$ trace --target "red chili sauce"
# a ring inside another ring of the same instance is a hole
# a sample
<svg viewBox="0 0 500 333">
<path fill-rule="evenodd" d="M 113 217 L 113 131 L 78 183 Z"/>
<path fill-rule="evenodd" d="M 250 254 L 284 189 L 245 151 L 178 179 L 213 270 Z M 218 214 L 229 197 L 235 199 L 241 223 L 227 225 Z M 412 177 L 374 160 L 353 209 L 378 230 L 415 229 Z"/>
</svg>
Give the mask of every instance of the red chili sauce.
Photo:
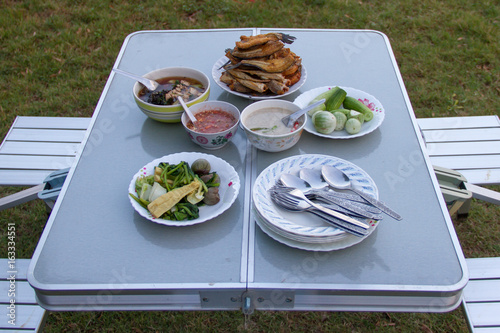
<svg viewBox="0 0 500 333">
<path fill-rule="evenodd" d="M 213 109 L 211 110 L 206 110 L 195 114 L 196 120 L 197 118 L 196 126 L 193 126 L 193 123 L 189 120 L 186 126 L 190 129 L 197 132 L 202 133 L 216 133 L 224 131 L 232 127 L 238 120 L 231 114 L 220 109 Z"/>
</svg>

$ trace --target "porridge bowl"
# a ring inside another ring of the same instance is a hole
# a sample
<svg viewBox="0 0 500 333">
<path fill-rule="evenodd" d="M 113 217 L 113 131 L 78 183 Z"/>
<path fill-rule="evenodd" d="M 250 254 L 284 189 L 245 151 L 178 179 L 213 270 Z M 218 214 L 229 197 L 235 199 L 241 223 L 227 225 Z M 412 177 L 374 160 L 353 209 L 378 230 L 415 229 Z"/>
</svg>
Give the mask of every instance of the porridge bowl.
<svg viewBox="0 0 500 333">
<path fill-rule="evenodd" d="M 300 107 L 293 103 L 285 100 L 273 99 L 275 100 L 262 100 L 249 105 L 241 112 L 241 124 L 245 131 L 248 140 L 257 148 L 264 151 L 273 152 L 283 151 L 292 147 L 298 142 L 305 126 L 307 119 L 306 115 L 302 115 L 290 128 L 286 127 L 281 120 L 282 118 L 300 110 Z"/>
</svg>

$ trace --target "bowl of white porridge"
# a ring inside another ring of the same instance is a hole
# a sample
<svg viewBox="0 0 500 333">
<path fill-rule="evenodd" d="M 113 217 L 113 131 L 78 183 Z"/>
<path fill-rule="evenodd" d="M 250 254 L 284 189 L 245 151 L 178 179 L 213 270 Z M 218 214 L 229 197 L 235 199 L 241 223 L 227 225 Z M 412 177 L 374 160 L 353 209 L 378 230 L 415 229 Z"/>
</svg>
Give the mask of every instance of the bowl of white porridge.
<svg viewBox="0 0 500 333">
<path fill-rule="evenodd" d="M 307 120 L 306 115 L 302 115 L 291 127 L 287 127 L 281 120 L 282 118 L 300 110 L 300 107 L 293 103 L 285 100 L 274 99 L 272 100 L 264 100 L 255 102 L 246 107 L 242 112 L 240 118 L 241 124 L 246 134 L 248 140 L 258 149 L 270 152 L 276 152 L 285 150 L 294 146 L 299 140 Z"/>
</svg>

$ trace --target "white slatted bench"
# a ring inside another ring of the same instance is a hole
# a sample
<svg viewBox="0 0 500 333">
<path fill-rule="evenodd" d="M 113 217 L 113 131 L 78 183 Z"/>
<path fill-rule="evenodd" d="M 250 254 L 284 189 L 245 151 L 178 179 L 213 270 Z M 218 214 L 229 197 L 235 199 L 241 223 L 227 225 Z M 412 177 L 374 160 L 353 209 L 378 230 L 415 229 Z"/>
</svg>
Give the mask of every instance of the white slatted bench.
<svg viewBox="0 0 500 333">
<path fill-rule="evenodd" d="M 500 120 L 497 115 L 487 116 L 450 117 L 436 118 L 421 118 L 417 119 L 420 128 L 426 143 L 427 150 L 433 165 L 455 170 L 463 174 L 469 183 L 479 185 L 500 185 Z"/>
<path fill-rule="evenodd" d="M 500 185 L 500 120 L 498 116 L 486 116 L 455 117 L 443 118 L 421 118 L 417 120 L 426 144 L 427 150 L 439 181 L 445 200 L 469 201 L 463 204 L 453 205 L 450 209 L 450 214 L 454 212 L 467 212 L 470 202 L 467 198 L 468 194 L 478 199 L 500 204 L 500 193 L 486 189 L 477 185 Z M 463 293 L 463 301 L 462 305 L 468 321 L 469 327 L 472 332 L 487 333 L 500 332 L 500 257 L 494 258 L 476 258 L 466 259 L 469 272 L 470 279 Z M 458 175 L 452 171 L 459 171 Z"/>
<path fill-rule="evenodd" d="M 474 258 L 466 259 L 470 278 L 468 283 L 463 292 L 463 301 L 462 305 L 468 319 L 471 332 L 486 333 L 500 332 L 500 257 L 494 257 L 492 258 Z"/>
<path fill-rule="evenodd" d="M 1 288 L 0 301 L 0 333 L 15 332 L 41 332 L 47 315 L 47 311 L 38 305 L 35 296 L 35 290 L 28 284 L 26 276 L 30 259 L 15 259 L 15 266 L 15 296 L 9 296 L 9 290 L 13 290 L 9 276 L 13 273 L 8 273 L 12 270 L 7 259 L 0 259 L 0 284 Z M 15 299 L 15 308 L 9 308 L 12 299 Z M 15 315 L 15 321 L 12 321 L 11 313 Z"/>
<path fill-rule="evenodd" d="M 451 117 L 437 118 L 421 118 L 417 120 L 426 144 L 426 148 L 439 180 L 443 194 L 452 199 L 455 192 L 458 205 L 453 205 L 454 209 L 449 212 L 461 215 L 467 215 L 470 200 L 466 200 L 461 207 L 460 202 L 468 194 L 477 199 L 500 205 L 500 193 L 482 187 L 477 185 L 500 185 L 500 118 L 496 116 L 490 116 Z M 445 178 L 452 181 L 453 172 L 459 172 L 455 182 L 455 189 L 449 187 L 449 182 L 440 180 L 440 168 L 445 168 Z M 465 177 L 465 181 L 461 180 Z"/>
<path fill-rule="evenodd" d="M 54 171 L 70 167 L 80 147 L 90 123 L 91 118 L 75 117 L 31 117 L 17 116 L 0 147 L 0 186 L 35 186 L 5 198 L 0 198 L 0 210 L 8 208 L 35 199 L 44 186 L 43 182 L 46 177 Z"/>
<path fill-rule="evenodd" d="M 90 118 L 70 117 L 27 117 L 17 116 L 0 147 L 0 185 L 29 186 L 41 184 L 45 178 L 53 171 L 66 168 L 71 166 L 90 123 Z"/>
</svg>

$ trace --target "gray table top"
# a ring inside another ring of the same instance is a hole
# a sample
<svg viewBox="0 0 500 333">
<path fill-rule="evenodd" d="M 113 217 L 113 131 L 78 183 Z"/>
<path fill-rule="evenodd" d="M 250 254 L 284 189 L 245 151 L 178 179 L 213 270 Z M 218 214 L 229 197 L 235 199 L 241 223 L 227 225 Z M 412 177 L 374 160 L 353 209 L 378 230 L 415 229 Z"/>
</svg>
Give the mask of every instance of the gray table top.
<svg viewBox="0 0 500 333">
<path fill-rule="evenodd" d="M 291 49 L 302 58 L 308 74 L 307 81 L 300 90 L 283 99 L 292 100 L 307 90 L 326 85 L 354 87 L 374 95 L 384 106 L 386 117 L 380 128 L 366 136 L 350 140 L 327 140 L 304 132 L 297 146 L 280 153 L 269 153 L 252 149 L 241 129 L 230 144 L 222 149 L 208 152 L 190 142 L 181 125 L 161 123 L 149 119 L 139 111 L 131 95 L 133 80 L 111 74 L 94 114 L 90 132 L 81 155 L 71 171 L 34 255 L 28 278 L 36 290 L 40 303 L 50 309 L 163 309 L 234 308 L 243 299 L 271 299 L 274 291 L 287 294 L 289 304 L 270 302 L 274 308 L 362 310 L 392 309 L 406 303 L 410 311 L 444 311 L 456 306 L 467 279 L 464 258 L 416 126 L 413 111 L 387 37 L 378 31 L 298 29 L 278 29 L 298 37 Z M 360 244 L 343 250 L 319 253 L 295 249 L 277 242 L 266 235 L 254 223 L 250 202 L 252 182 L 264 168 L 283 158 L 301 154 L 327 154 L 347 160 L 364 169 L 376 181 L 381 199 L 404 216 L 402 222 L 385 218 L 374 233 Z M 188 227 L 167 227 L 153 223 L 139 216 L 130 205 L 126 190 L 132 177 L 139 168 L 156 158 L 173 153 L 199 151 L 218 156 L 234 166 L 242 182 L 241 192 L 232 207 L 213 221 Z M 130 72 L 143 73 L 160 67 L 183 66 L 199 69 L 209 76 L 213 65 L 240 36 L 275 31 L 275 29 L 238 29 L 165 31 L 142 31 L 127 36 L 114 66 Z M 229 101 L 241 110 L 252 101 L 228 94 L 212 81 L 211 99 Z"/>
</svg>

